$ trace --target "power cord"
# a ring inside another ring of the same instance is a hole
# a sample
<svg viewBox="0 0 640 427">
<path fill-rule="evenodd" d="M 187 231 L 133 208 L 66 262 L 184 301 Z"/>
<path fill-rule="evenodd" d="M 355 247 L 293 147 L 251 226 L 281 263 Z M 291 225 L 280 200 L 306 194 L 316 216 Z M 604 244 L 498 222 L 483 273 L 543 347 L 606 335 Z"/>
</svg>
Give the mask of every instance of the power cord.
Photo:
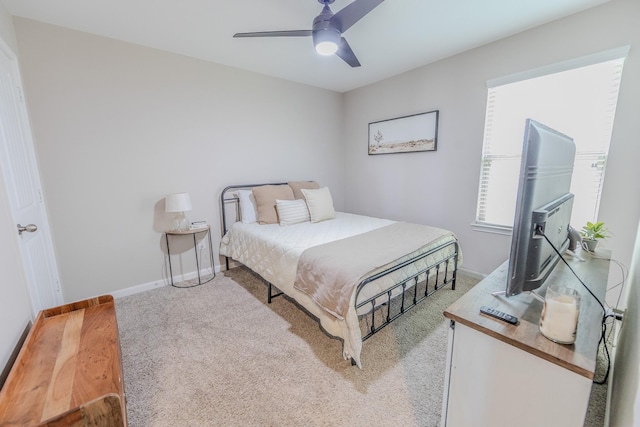
<svg viewBox="0 0 640 427">
<path fill-rule="evenodd" d="M 601 343 L 604 348 L 607 359 L 607 368 L 603 380 L 593 380 L 593 383 L 601 385 L 606 383 L 609 375 L 611 364 L 611 360 L 607 345 L 606 334 L 606 319 L 609 317 L 615 317 L 614 313 L 608 313 L 602 302 L 599 300 L 577 274 L 564 258 L 557 248 L 553 244 L 545 234 L 541 226 L 537 226 L 535 230 L 537 235 L 541 235 L 547 242 L 582 285 L 599 304 L 603 312 L 601 323 L 602 330 L 599 342 L 599 347 Z"/>
<path fill-rule="evenodd" d="M 620 269 L 622 278 L 619 282 L 612 286 L 607 289 L 607 292 L 621 286 L 620 292 L 617 299 L 616 304 L 614 308 L 619 309 L 620 300 L 624 292 L 624 289 L 628 273 L 626 267 L 622 263 L 615 259 L 599 256 L 592 252 L 586 251 L 589 256 L 596 259 L 606 260 L 615 263 Z"/>
<path fill-rule="evenodd" d="M 590 257 L 608 261 L 615 263 L 621 269 L 622 280 L 607 289 L 607 292 L 621 286 L 620 292 L 618 295 L 614 309 L 619 309 L 620 300 L 624 292 L 627 275 L 627 269 L 622 263 L 615 259 L 599 256 L 592 252 L 587 251 Z M 613 323 L 609 323 L 612 327 L 608 335 L 601 337 L 601 343 L 604 339 L 604 348 L 608 361 L 610 357 L 606 343 L 611 335 L 614 331 L 615 320 L 622 320 L 622 316 L 614 312 L 614 314 L 609 313 L 607 317 L 614 317 Z M 595 384 L 604 384 L 607 380 L 609 373 L 609 364 L 603 380 L 599 381 L 594 381 Z M 603 319 L 603 335 L 605 335 L 606 326 Z"/>
<path fill-rule="evenodd" d="M 548 243 L 559 257 L 565 264 L 582 285 L 591 295 L 598 303 L 603 311 L 603 315 L 607 316 L 607 311 L 602 302 L 598 299 L 567 262 L 557 248 L 553 244 L 545 234 L 541 226 L 537 226 L 536 230 L 536 234 L 543 236 Z"/>
<path fill-rule="evenodd" d="M 606 383 L 610 372 L 611 364 L 611 359 L 607 344 L 606 331 L 607 327 L 606 322 L 606 318 L 613 315 L 604 315 L 602 322 L 602 331 L 601 336 L 599 342 L 599 347 L 601 343 L 604 349 L 607 359 L 607 367 L 603 379 L 597 381 L 594 377 L 593 383 L 596 384 L 601 385 Z"/>
</svg>

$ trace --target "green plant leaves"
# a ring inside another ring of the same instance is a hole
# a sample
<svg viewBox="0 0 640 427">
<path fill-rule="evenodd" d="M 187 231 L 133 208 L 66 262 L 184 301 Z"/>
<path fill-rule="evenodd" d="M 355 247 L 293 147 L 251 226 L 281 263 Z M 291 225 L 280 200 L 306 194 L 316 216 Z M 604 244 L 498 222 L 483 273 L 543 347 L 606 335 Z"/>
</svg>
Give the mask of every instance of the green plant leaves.
<svg viewBox="0 0 640 427">
<path fill-rule="evenodd" d="M 593 223 L 589 222 L 584 226 L 582 228 L 581 234 L 583 238 L 592 240 L 599 239 L 606 239 L 609 235 L 608 230 L 602 221 L 600 221 Z"/>
</svg>

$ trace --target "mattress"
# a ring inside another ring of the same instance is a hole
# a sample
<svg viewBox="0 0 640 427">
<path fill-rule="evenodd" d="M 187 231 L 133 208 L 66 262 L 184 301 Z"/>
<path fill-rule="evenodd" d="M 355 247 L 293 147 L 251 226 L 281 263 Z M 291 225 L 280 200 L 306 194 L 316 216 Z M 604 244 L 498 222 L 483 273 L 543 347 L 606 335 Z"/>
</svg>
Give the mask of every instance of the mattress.
<svg viewBox="0 0 640 427">
<path fill-rule="evenodd" d="M 306 249 L 338 240 L 362 234 L 394 224 L 395 221 L 341 212 L 336 212 L 336 219 L 316 223 L 306 222 L 283 227 L 278 224 L 264 224 L 235 222 L 220 242 L 220 254 L 238 261 L 257 273 L 300 304 L 319 320 L 322 326 L 329 334 L 344 339 L 343 358 L 352 358 L 360 368 L 360 355 L 362 344 L 361 333 L 354 301 L 347 315 L 342 320 L 327 313 L 306 294 L 295 289 L 296 272 L 299 258 Z M 360 295 L 360 299 L 369 297 L 388 284 L 390 286 L 416 270 L 418 266 L 410 266 L 382 279 L 378 285 L 371 287 Z M 453 234 L 444 230 L 442 236 L 425 246 L 421 251 L 425 251 L 442 243 L 456 240 Z M 453 247 L 449 247 L 441 254 L 435 254 L 423 259 L 421 264 L 433 263 L 438 257 L 442 258 L 454 252 Z"/>
</svg>

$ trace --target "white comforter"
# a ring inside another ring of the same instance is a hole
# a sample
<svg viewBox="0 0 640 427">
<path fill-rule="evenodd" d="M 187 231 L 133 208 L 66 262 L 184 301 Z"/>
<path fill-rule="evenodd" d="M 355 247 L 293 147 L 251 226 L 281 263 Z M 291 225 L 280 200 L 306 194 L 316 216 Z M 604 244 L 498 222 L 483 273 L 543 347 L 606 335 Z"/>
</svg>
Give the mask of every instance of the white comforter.
<svg viewBox="0 0 640 427">
<path fill-rule="evenodd" d="M 358 316 L 352 303 L 348 315 L 342 320 L 327 313 L 307 295 L 294 288 L 298 259 L 304 250 L 311 247 L 360 234 L 392 224 L 394 221 L 352 214 L 337 212 L 335 219 L 316 223 L 307 222 L 283 227 L 277 224 L 261 225 L 257 223 L 245 224 L 237 221 L 222 239 L 220 246 L 220 254 L 231 258 L 240 262 L 259 274 L 266 280 L 294 299 L 319 319 L 324 329 L 330 334 L 344 339 L 343 356 L 347 359 L 352 357 L 360 368 L 360 355 L 362 344 Z M 445 239 L 452 240 L 456 238 L 448 232 Z"/>
</svg>

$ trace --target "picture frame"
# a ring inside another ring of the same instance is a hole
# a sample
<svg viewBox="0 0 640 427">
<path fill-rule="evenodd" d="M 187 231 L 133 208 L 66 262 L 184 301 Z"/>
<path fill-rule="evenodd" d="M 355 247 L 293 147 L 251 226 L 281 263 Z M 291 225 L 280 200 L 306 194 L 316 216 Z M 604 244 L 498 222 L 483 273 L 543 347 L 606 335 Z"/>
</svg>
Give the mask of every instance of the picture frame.
<svg viewBox="0 0 640 427">
<path fill-rule="evenodd" d="M 368 144 L 368 154 L 371 155 L 401 153 L 431 151 L 436 151 L 437 145 L 439 110 L 435 110 L 427 112 L 374 122 L 369 123 Z"/>
</svg>

